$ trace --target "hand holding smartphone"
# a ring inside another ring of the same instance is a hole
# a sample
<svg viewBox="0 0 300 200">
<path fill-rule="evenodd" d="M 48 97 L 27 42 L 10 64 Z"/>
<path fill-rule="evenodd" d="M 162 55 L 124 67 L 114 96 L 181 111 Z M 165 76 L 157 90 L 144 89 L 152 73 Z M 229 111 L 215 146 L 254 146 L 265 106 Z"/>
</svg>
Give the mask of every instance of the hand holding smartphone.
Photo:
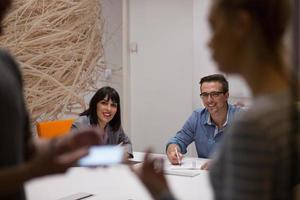
<svg viewBox="0 0 300 200">
<path fill-rule="evenodd" d="M 104 145 L 100 146 L 92 146 L 89 150 L 89 154 L 85 156 L 78 161 L 78 165 L 81 166 L 90 167 L 103 166 L 107 166 L 119 164 L 124 160 L 125 153 L 124 151 L 124 147 L 123 147 L 119 145 Z"/>
</svg>

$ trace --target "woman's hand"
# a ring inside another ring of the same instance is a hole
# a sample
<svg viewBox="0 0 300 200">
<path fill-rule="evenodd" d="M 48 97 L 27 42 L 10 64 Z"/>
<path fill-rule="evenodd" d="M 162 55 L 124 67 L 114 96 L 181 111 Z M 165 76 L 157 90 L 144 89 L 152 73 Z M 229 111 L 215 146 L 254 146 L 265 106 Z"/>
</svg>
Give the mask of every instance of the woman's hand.
<svg viewBox="0 0 300 200">
<path fill-rule="evenodd" d="M 161 196 L 166 194 L 170 194 L 169 186 L 168 185 L 165 177 L 163 173 L 163 160 L 161 159 L 154 159 L 150 157 L 150 151 L 147 151 L 145 156 L 144 158 L 144 162 L 141 168 L 137 169 L 133 169 L 131 166 L 131 168 L 133 171 L 138 177 L 149 191 L 153 197 L 154 199 L 158 199 Z"/>
<path fill-rule="evenodd" d="M 33 156 L 32 160 L 28 163 L 31 168 L 31 177 L 36 177 L 50 174 L 61 173 L 65 172 L 68 168 L 74 166 L 81 157 L 85 156 L 88 152 L 90 146 L 95 145 L 101 145 L 104 138 L 104 132 L 97 128 L 86 128 L 77 131 L 79 132 L 74 134 L 69 134 L 61 137 L 48 140 L 36 139 L 32 142 L 35 148 L 35 153 Z"/>
</svg>

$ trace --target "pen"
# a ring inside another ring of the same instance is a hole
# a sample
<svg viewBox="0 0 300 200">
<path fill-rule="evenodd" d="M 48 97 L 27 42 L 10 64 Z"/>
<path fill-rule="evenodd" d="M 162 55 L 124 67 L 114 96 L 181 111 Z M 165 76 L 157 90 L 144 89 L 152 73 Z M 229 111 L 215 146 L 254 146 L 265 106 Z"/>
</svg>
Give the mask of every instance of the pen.
<svg viewBox="0 0 300 200">
<path fill-rule="evenodd" d="M 175 151 L 178 162 L 179 165 L 181 165 L 181 160 L 180 162 L 178 151 L 176 147 L 175 150 Z"/>
</svg>

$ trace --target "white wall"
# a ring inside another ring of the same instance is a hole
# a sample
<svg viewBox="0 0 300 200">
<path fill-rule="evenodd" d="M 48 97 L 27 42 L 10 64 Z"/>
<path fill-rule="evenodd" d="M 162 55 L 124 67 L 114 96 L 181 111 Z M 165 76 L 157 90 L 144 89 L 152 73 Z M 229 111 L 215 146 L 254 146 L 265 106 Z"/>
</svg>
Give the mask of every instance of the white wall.
<svg viewBox="0 0 300 200">
<path fill-rule="evenodd" d="M 211 61 L 211 56 L 208 48 L 207 47 L 207 43 L 209 39 L 210 35 L 210 31 L 209 26 L 207 20 L 211 3 L 211 0 L 193 0 L 193 29 L 194 27 L 193 34 L 193 57 L 194 61 L 193 70 L 193 82 L 194 80 L 193 89 L 193 96 L 192 101 L 193 109 L 200 108 L 198 107 L 203 107 L 199 94 L 200 94 L 199 83 L 201 77 L 209 75 L 217 72 L 217 70 L 212 60 Z"/>
<path fill-rule="evenodd" d="M 193 70 L 193 24 L 192 22 L 193 0 L 149 0 L 145 1 L 137 0 L 129 0 L 129 35 L 130 47 L 137 45 L 137 52 L 130 52 L 130 116 L 130 133 L 135 151 L 142 151 L 148 146 L 154 147 L 154 152 L 164 152 L 164 148 L 167 140 L 182 126 L 182 124 L 190 114 L 192 110 L 191 98 L 192 100 Z"/>
<path fill-rule="evenodd" d="M 123 53 L 122 50 L 122 0 L 101 0 L 102 12 L 104 20 L 104 32 L 102 40 L 103 45 L 104 49 L 104 61 L 102 65 L 103 73 L 101 79 L 102 81 L 98 84 L 101 86 L 108 85 L 115 88 L 119 93 L 121 97 L 123 96 L 123 89 L 122 58 Z M 112 74 L 111 78 L 107 79 L 104 76 L 104 69 L 112 69 Z"/>
</svg>

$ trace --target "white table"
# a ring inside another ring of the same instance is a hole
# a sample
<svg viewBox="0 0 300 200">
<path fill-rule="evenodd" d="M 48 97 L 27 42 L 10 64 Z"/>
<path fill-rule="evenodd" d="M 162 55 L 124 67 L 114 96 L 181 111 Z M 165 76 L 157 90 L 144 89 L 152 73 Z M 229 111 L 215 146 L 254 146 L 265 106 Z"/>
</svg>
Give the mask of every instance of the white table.
<svg viewBox="0 0 300 200">
<path fill-rule="evenodd" d="M 86 200 L 150 200 L 151 198 L 147 191 L 136 177 L 126 165 L 120 165 L 107 168 L 90 168 L 76 167 L 72 168 L 65 174 L 45 177 L 36 179 L 28 182 L 25 186 L 27 197 L 28 200 L 56 200 L 66 196 L 82 192 L 96 194 L 92 197 L 86 198 Z M 207 171 L 199 170 L 199 175 L 194 177 L 190 177 L 170 175 L 166 175 L 168 181 L 171 189 L 178 199 L 195 200 L 199 199 L 204 200 L 209 200 L 213 199 Z M 134 161 L 141 161 L 144 154 L 140 152 L 134 152 Z M 202 163 L 205 161 L 197 158 L 192 158 Z M 154 156 L 163 157 L 163 155 L 157 154 L 153 154 Z"/>
</svg>

